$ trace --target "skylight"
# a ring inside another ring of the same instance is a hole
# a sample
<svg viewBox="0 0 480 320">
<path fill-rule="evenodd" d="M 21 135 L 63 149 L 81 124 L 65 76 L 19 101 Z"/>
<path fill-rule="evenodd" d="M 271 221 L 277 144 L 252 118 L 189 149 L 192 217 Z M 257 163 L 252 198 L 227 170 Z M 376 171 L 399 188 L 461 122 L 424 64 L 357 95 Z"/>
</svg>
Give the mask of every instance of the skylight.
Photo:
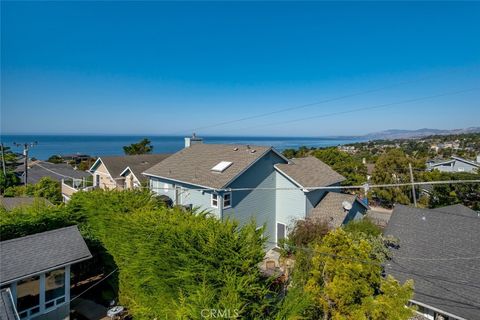
<svg viewBox="0 0 480 320">
<path fill-rule="evenodd" d="M 232 162 L 226 161 L 221 161 L 210 170 L 216 172 L 221 172 L 225 171 L 228 167 L 232 165 Z"/>
</svg>

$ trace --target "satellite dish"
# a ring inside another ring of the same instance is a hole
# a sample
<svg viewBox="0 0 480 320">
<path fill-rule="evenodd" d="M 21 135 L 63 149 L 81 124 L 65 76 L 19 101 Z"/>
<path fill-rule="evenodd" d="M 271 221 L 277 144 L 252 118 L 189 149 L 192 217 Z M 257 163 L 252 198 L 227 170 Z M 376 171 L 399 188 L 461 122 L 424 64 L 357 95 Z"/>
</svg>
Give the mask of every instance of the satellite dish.
<svg viewBox="0 0 480 320">
<path fill-rule="evenodd" d="M 342 203 L 342 207 L 346 210 L 348 211 L 352 209 L 352 204 L 347 201 L 343 201 Z"/>
</svg>

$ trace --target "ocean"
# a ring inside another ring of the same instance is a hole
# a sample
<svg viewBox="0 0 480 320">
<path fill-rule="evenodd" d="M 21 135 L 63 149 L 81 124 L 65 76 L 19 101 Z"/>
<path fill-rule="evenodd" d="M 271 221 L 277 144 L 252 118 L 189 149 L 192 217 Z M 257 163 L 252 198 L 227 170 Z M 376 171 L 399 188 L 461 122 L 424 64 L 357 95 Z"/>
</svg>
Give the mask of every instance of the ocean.
<svg viewBox="0 0 480 320">
<path fill-rule="evenodd" d="M 184 136 L 153 136 L 144 135 L 140 136 L 112 135 L 1 135 L 1 141 L 6 146 L 11 147 L 14 152 L 22 152 L 22 147 L 14 147 L 14 142 L 19 143 L 29 143 L 35 141 L 38 143 L 30 149 L 29 156 L 42 160 L 46 160 L 52 155 L 62 155 L 79 153 L 94 156 L 119 155 L 124 155 L 122 147 L 139 141 L 144 138 L 150 139 L 154 147 L 153 153 L 172 153 L 181 150 L 184 146 Z M 363 141 L 359 138 L 347 137 L 338 138 L 320 137 L 245 137 L 207 136 L 203 138 L 205 143 L 242 144 L 272 146 L 281 151 L 290 148 L 297 148 L 301 146 L 314 147 L 318 147 L 335 146 L 354 142 Z"/>
</svg>

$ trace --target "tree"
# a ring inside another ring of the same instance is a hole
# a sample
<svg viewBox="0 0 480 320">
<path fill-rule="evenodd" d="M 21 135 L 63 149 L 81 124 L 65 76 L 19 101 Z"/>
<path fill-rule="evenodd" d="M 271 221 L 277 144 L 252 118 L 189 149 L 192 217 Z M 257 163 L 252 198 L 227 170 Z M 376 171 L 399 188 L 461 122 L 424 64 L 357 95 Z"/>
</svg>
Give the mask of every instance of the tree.
<svg viewBox="0 0 480 320">
<path fill-rule="evenodd" d="M 190 212 L 158 205 L 158 201 L 147 191 L 96 191 L 75 193 L 66 208 L 73 213 L 84 212 L 87 216 L 89 234 L 97 238 L 114 260 L 119 269 L 119 298 L 121 303 L 127 306 L 135 319 L 200 319 L 202 309 L 226 310 L 234 316 L 237 312 L 239 318 L 262 318 L 271 302 L 269 286 L 271 282 L 261 276 L 258 267 L 264 256 L 262 230 L 256 230 L 256 225 L 252 223 L 241 227 L 234 221 L 222 221 L 204 212 Z"/>
<path fill-rule="evenodd" d="M 410 162 L 415 169 L 424 169 L 425 165 L 423 159 L 418 160 L 416 159 L 408 158 L 402 150 L 398 149 L 390 149 L 389 151 L 379 157 L 375 164 L 375 168 L 372 175 L 372 182 L 375 184 L 388 184 L 405 183 L 410 182 L 409 167 Z M 411 187 L 400 187 L 378 188 L 374 190 L 374 195 L 382 202 L 386 205 L 391 206 L 395 203 L 407 204 L 411 203 Z M 417 170 L 413 173 L 418 177 Z"/>
<path fill-rule="evenodd" d="M 63 161 L 64 161 L 62 157 L 58 155 L 53 155 L 49 157 L 47 161 L 49 162 L 58 164 L 59 163 L 63 163 Z"/>
<path fill-rule="evenodd" d="M 396 320 L 407 319 L 412 315 L 412 310 L 405 307 L 413 295 L 413 284 L 408 280 L 403 286 L 390 276 L 383 278 L 382 273 L 381 259 L 372 254 L 373 248 L 369 241 L 355 236 L 340 228 L 331 232 L 323 238 L 322 242 L 314 246 L 311 271 L 305 290 L 313 295 L 315 304 L 321 310 L 323 319 L 370 319 L 375 320 L 392 319 Z"/>
<path fill-rule="evenodd" d="M 37 197 L 41 197 L 46 199 L 52 203 L 57 204 L 61 203 L 63 199 L 61 191 L 61 186 L 59 182 L 51 179 L 50 177 L 42 177 L 40 181 L 35 184 L 31 184 L 19 186 L 12 186 L 6 189 L 3 196 L 12 197 L 26 196 Z"/>
<path fill-rule="evenodd" d="M 345 185 L 359 185 L 363 184 L 366 180 L 367 170 L 365 165 L 360 160 L 353 157 L 347 153 L 339 150 L 336 148 L 327 148 L 323 149 L 320 149 L 314 152 L 315 157 L 316 157 L 325 163 L 330 166 L 336 171 L 344 176 L 347 179 L 342 183 Z"/>
<path fill-rule="evenodd" d="M 146 138 L 137 143 L 134 143 L 129 146 L 124 146 L 123 149 L 126 155 L 130 155 L 147 154 L 152 152 L 153 151 L 153 147 L 150 140 Z"/>
<path fill-rule="evenodd" d="M 0 171 L 0 194 L 3 194 L 7 188 L 17 185 L 20 181 L 20 180 L 14 173 L 10 171 L 6 171 L 6 175 L 4 175 L 3 171 Z"/>
</svg>

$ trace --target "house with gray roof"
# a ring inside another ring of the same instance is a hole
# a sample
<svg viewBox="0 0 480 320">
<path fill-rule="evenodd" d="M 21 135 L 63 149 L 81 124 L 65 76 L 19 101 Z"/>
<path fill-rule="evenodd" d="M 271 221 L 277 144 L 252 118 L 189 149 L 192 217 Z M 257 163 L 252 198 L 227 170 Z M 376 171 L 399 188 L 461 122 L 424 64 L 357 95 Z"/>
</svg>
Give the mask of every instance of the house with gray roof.
<svg viewBox="0 0 480 320">
<path fill-rule="evenodd" d="M 322 220 L 328 224 L 330 228 L 337 228 L 353 220 L 358 220 L 363 218 L 366 214 L 369 208 L 367 204 L 360 199 L 356 195 L 334 192 L 328 192 L 323 198 L 312 210 L 309 216 L 314 219 Z"/>
<path fill-rule="evenodd" d="M 98 158 L 88 171 L 93 175 L 93 187 L 112 190 L 117 189 L 117 190 L 130 189 L 140 187 L 142 183 L 146 182 L 147 178 L 141 174 L 146 169 L 162 161 L 167 158 L 170 154 L 144 154 L 140 155 L 108 156 Z"/>
<path fill-rule="evenodd" d="M 418 307 L 418 312 L 428 319 L 434 320 L 439 319 L 480 320 L 480 314 L 480 217 L 480 213 L 461 205 L 455 205 L 432 209 L 423 209 L 400 205 L 396 205 L 386 228 L 383 234 L 393 236 L 399 239 L 399 247 L 392 250 L 393 258 L 386 263 L 385 271 L 401 282 L 410 279 L 414 279 L 414 296 L 411 302 Z"/>
<path fill-rule="evenodd" d="M 39 182 L 43 177 L 48 177 L 61 183 L 62 179 L 68 178 L 80 180 L 86 179 L 91 176 L 88 172 L 76 169 L 70 165 L 65 163 L 52 163 L 44 161 L 37 160 L 28 163 L 28 184 L 35 184 Z M 23 165 L 18 167 L 16 171 L 19 175 L 23 184 L 24 174 L 24 169 Z"/>
<path fill-rule="evenodd" d="M 288 228 L 295 220 L 306 218 L 310 212 L 320 201 L 328 190 L 328 186 L 336 186 L 345 178 L 319 160 L 313 157 L 289 160 L 272 147 L 231 144 L 206 144 L 196 137 L 195 143 L 188 141 L 183 149 L 143 172 L 149 179 L 150 189 L 160 195 L 169 197 L 175 205 L 193 207 L 208 211 L 219 219 L 233 218 L 243 224 L 254 220 L 259 227 L 265 225 L 269 242 L 272 246 L 287 235 Z"/>
<path fill-rule="evenodd" d="M 70 265 L 83 261 L 92 257 L 90 252 L 76 226 L 71 226 L 0 242 L 0 288 L 2 292 L 2 299 L 0 307 L 0 315 L 4 312 L 1 308 L 5 308 L 5 312 L 9 317 L 18 313 L 19 319 L 52 320 L 68 319 L 70 308 Z M 11 304 L 9 304 L 8 298 L 4 292 L 7 288 L 11 295 Z M 1 320 L 10 318 L 2 316 Z"/>
<path fill-rule="evenodd" d="M 434 170 L 438 170 L 442 172 L 467 172 L 472 173 L 479 172 L 480 166 L 480 154 L 475 161 L 462 158 L 461 157 L 453 156 L 449 159 L 445 160 L 443 159 L 431 160 L 427 162 L 427 170 L 431 171 Z"/>
</svg>

